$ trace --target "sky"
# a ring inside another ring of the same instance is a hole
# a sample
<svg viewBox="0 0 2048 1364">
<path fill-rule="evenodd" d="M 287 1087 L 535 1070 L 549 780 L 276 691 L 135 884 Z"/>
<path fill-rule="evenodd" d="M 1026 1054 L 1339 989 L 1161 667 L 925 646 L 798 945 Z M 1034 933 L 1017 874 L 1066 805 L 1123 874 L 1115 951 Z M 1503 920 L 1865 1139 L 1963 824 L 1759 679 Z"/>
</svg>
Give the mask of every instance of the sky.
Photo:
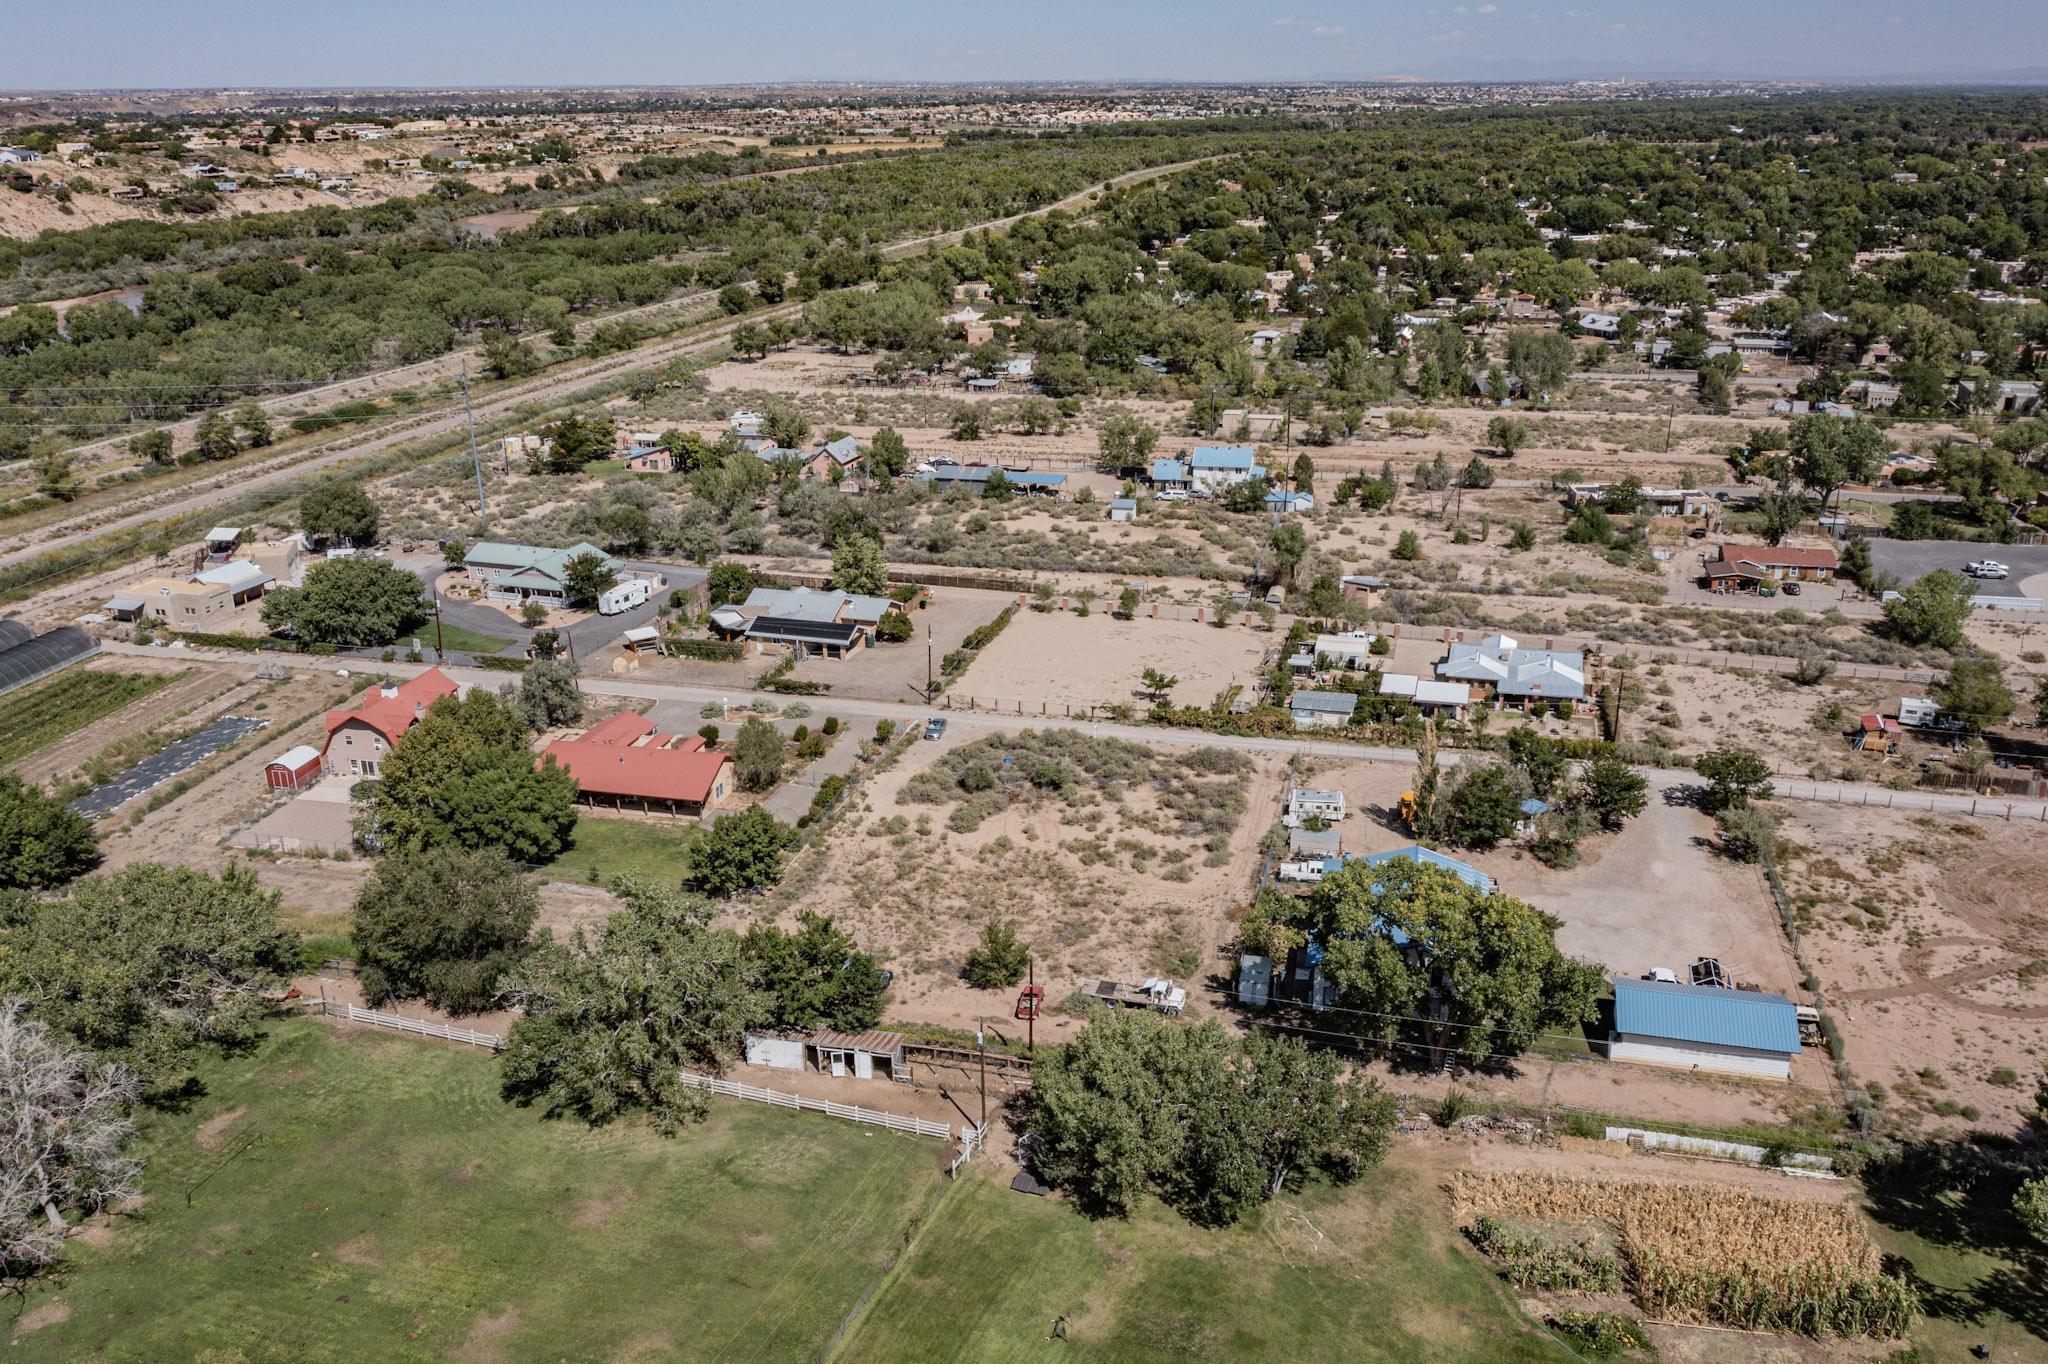
<svg viewBox="0 0 2048 1364">
<path fill-rule="evenodd" d="M 2008 40 L 2041 30 L 2043 0 L 1717 0 L 1712 5 L 1659 0 L 1286 0 L 1027 0 L 1010 4 L 951 0 L 487 0 L 80 0 L 11 0 L 0 7 L 0 89 L 687 84 L 808 80 L 942 81 L 1135 80 L 1215 81 L 1403 77 L 1498 80 L 1587 77 L 1747 76 L 1780 79 L 2048 79 L 2048 51 Z"/>
</svg>

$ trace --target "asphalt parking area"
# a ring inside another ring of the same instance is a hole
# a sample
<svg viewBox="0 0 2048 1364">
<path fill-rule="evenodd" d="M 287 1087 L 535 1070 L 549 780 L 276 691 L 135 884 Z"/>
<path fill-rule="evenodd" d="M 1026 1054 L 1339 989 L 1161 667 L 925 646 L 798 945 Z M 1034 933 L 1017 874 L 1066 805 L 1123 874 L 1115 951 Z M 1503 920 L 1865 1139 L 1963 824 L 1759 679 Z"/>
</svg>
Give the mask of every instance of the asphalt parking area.
<svg viewBox="0 0 2048 1364">
<path fill-rule="evenodd" d="M 2020 587 L 2025 580 L 2048 572 L 2048 546 L 2002 545 L 1946 540 L 1899 540 L 1876 538 L 1870 539 L 1873 566 L 1879 573 L 1895 575 L 1901 587 L 1930 572 L 1945 569 L 1963 574 L 1968 563 L 1987 558 L 2006 564 L 2011 571 L 2006 579 L 1969 579 L 1980 595 L 2020 597 L 2030 595 Z"/>
</svg>

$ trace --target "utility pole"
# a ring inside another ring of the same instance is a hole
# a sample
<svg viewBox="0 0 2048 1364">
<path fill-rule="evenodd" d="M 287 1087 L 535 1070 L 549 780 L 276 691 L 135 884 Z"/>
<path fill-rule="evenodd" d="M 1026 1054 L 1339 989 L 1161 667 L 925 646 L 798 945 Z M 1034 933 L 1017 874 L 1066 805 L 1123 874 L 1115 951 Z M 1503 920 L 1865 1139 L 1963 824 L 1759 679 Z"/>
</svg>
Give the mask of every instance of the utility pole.
<svg viewBox="0 0 2048 1364">
<path fill-rule="evenodd" d="M 1035 957 L 1027 957 L 1027 986 L 1032 989 L 1031 1002 L 1027 1014 L 1027 1051 L 1035 1058 L 1035 1020 L 1038 1009 L 1038 1000 L 1035 995 Z"/>
<path fill-rule="evenodd" d="M 925 698 L 928 706 L 932 704 L 935 697 L 933 671 L 933 657 L 934 645 L 932 629 L 928 621 L 927 636 L 927 685 Z"/>
<path fill-rule="evenodd" d="M 433 590 L 433 606 L 436 631 L 436 645 L 437 663 L 445 662 L 445 652 L 443 641 L 442 619 L 437 586 Z"/>
<path fill-rule="evenodd" d="M 479 516 L 485 515 L 487 510 L 481 467 L 477 444 L 467 373 L 466 358 L 461 364 L 460 385 L 464 401 L 469 443 L 476 483 Z"/>
<path fill-rule="evenodd" d="M 980 1100 L 980 1126 L 985 1131 L 987 1124 L 986 1060 L 985 1039 L 985 1016 L 977 1020 L 977 1041 L 979 1072 Z"/>
</svg>

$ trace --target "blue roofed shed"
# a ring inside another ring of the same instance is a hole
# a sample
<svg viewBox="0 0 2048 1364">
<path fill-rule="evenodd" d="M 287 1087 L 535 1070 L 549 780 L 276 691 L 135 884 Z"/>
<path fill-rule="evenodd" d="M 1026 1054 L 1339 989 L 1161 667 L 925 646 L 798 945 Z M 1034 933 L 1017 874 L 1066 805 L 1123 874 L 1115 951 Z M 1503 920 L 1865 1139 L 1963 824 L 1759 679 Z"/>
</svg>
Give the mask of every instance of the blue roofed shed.
<svg viewBox="0 0 2048 1364">
<path fill-rule="evenodd" d="M 1609 1047 L 1610 1059 L 1725 1074 L 1789 1080 L 1790 1058 L 1801 1051 L 1797 1006 L 1782 995 L 1715 987 L 1615 978 L 1615 1025 Z"/>
</svg>

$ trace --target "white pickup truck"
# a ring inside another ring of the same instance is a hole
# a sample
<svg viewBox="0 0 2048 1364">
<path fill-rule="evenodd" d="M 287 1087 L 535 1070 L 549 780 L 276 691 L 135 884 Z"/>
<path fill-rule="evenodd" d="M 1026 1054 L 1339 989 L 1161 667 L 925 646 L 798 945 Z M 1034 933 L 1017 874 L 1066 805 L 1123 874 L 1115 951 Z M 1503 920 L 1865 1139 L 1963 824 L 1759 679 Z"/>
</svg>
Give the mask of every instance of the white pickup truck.
<svg viewBox="0 0 2048 1364">
<path fill-rule="evenodd" d="M 1996 560 L 1985 559 L 1971 562 L 1965 568 L 1970 577 L 1984 579 L 2006 579 L 2011 571 L 2008 566 Z"/>
</svg>

